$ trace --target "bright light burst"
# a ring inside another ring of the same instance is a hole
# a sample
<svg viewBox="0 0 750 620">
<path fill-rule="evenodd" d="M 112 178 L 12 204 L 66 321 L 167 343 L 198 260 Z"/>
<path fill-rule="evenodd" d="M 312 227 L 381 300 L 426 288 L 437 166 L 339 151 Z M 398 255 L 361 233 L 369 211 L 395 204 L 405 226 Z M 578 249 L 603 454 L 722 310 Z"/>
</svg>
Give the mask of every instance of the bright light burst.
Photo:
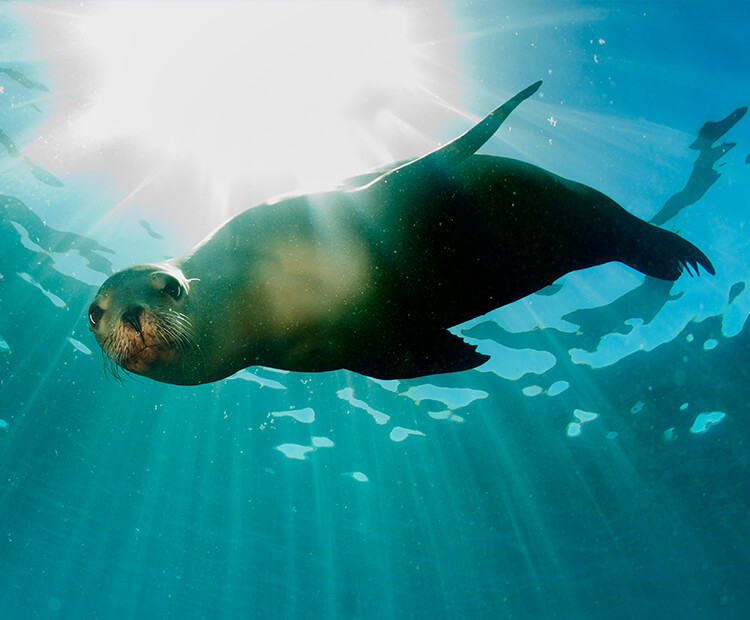
<svg viewBox="0 0 750 620">
<path fill-rule="evenodd" d="M 423 14 L 387 2 L 213 2 L 108 2 L 79 20 L 83 33 L 103 71 L 103 87 L 77 126 L 89 139 L 102 140 L 112 137 L 134 138 L 171 154 L 197 157 L 203 166 L 225 179 L 237 174 L 291 171 L 302 184 L 321 184 L 358 171 L 364 167 L 390 158 L 378 135 L 406 129 L 401 110 L 422 108 L 441 89 L 430 82 L 429 73 L 439 63 L 440 46 L 425 37 Z"/>
</svg>

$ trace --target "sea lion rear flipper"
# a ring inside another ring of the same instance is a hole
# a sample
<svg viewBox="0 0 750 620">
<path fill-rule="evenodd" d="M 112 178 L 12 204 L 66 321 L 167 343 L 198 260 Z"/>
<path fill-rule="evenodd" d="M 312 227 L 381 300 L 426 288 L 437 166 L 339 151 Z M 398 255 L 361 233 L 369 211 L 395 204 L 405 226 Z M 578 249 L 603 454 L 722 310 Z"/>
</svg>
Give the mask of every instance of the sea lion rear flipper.
<svg viewBox="0 0 750 620">
<path fill-rule="evenodd" d="M 700 264 L 708 273 L 715 275 L 715 270 L 711 262 L 700 249 L 678 235 L 671 232 L 648 224 L 649 229 L 647 234 L 638 235 L 636 247 L 625 251 L 623 262 L 647 275 L 661 279 L 675 281 L 685 269 L 693 276 L 693 270 L 698 276 Z"/>
</svg>

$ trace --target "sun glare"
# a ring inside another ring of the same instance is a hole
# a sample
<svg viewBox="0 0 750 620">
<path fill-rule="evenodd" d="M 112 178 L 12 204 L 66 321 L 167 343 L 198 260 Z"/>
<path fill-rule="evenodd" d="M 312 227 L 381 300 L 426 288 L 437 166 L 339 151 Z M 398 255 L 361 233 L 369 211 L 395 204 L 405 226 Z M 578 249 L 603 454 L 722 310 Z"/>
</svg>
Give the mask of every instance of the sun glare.
<svg viewBox="0 0 750 620">
<path fill-rule="evenodd" d="M 416 14 L 398 4 L 369 2 L 134 2 L 106 3 L 79 21 L 85 38 L 102 72 L 102 85 L 77 127 L 90 141 L 125 136 L 172 155 L 191 156 L 226 177 L 250 169 L 255 172 L 291 170 L 303 184 L 320 184 L 360 170 L 362 166 L 388 158 L 377 135 L 403 124 L 398 111 L 435 90 L 425 75 L 436 62 L 434 41 L 415 38 Z"/>
</svg>

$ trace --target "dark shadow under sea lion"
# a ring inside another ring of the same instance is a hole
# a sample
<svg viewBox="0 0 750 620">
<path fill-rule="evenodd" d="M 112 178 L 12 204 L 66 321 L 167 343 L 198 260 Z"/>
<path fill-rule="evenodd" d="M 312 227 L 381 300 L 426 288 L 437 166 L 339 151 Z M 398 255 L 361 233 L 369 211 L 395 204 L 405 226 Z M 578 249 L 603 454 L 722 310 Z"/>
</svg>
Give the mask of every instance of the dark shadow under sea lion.
<svg viewBox="0 0 750 620">
<path fill-rule="evenodd" d="M 290 197 L 252 208 L 233 218 L 187 254 L 160 263 L 137 265 L 112 275 L 101 287 L 89 311 L 91 328 L 106 354 L 123 369 L 160 381 L 178 384 L 196 384 L 219 380 L 247 366 L 262 365 L 297 371 L 324 371 L 344 368 L 377 378 L 403 378 L 472 369 L 488 358 L 448 332 L 447 328 L 533 293 L 571 271 L 618 260 L 648 275 L 674 281 L 685 268 L 715 270 L 705 255 L 688 241 L 634 217 L 602 193 L 518 160 L 475 154 L 515 107 L 538 90 L 540 81 L 518 94 L 459 138 L 421 158 L 379 173 L 357 176 L 346 190 Z"/>
</svg>

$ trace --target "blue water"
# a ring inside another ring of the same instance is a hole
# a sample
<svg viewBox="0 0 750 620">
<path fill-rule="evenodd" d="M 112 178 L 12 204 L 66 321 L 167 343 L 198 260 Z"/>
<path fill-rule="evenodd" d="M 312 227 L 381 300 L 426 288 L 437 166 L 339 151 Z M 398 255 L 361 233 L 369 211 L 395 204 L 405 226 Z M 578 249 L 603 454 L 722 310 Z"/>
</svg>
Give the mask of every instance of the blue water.
<svg viewBox="0 0 750 620">
<path fill-rule="evenodd" d="M 450 139 L 511 94 L 543 77 L 543 96 L 514 112 L 510 128 L 483 151 L 519 157 L 602 190 L 644 219 L 656 218 L 700 247 L 716 266 L 717 274 L 657 283 L 617 263 L 569 275 L 546 290 L 454 329 L 492 359 L 474 371 L 387 383 L 347 372 L 307 374 L 252 367 L 227 380 L 199 387 L 171 387 L 140 378 L 111 379 L 87 325 L 86 310 L 100 282 L 114 269 L 183 252 L 222 219 L 206 210 L 207 189 L 196 204 L 181 202 L 200 175 L 182 160 L 164 173 L 169 154 L 119 141 L 85 153 L 65 140 L 67 123 L 88 106 L 79 37 L 66 27 L 90 9 L 76 4 L 7 2 L 0 7 L 0 541 L 0 618 L 530 618 L 750 618 L 750 481 L 749 477 L 750 224 L 750 122 L 740 110 L 750 103 L 750 4 L 742 2 L 436 2 L 422 18 L 440 13 L 444 37 L 434 44 L 450 49 L 452 65 L 443 71 L 442 113 L 429 127 L 411 117 L 412 136 L 375 150 L 381 158 L 415 156 Z M 266 199 L 266 190 L 292 190 L 287 171 L 253 190 L 250 203 Z M 117 165 L 123 152 L 148 186 Z M 164 201 L 178 203 L 178 211 L 157 211 Z M 311 103 L 325 92 L 298 95 Z M 236 59 L 239 76 L 249 60 Z M 167 55 L 171 29 L 163 34 Z"/>
</svg>

